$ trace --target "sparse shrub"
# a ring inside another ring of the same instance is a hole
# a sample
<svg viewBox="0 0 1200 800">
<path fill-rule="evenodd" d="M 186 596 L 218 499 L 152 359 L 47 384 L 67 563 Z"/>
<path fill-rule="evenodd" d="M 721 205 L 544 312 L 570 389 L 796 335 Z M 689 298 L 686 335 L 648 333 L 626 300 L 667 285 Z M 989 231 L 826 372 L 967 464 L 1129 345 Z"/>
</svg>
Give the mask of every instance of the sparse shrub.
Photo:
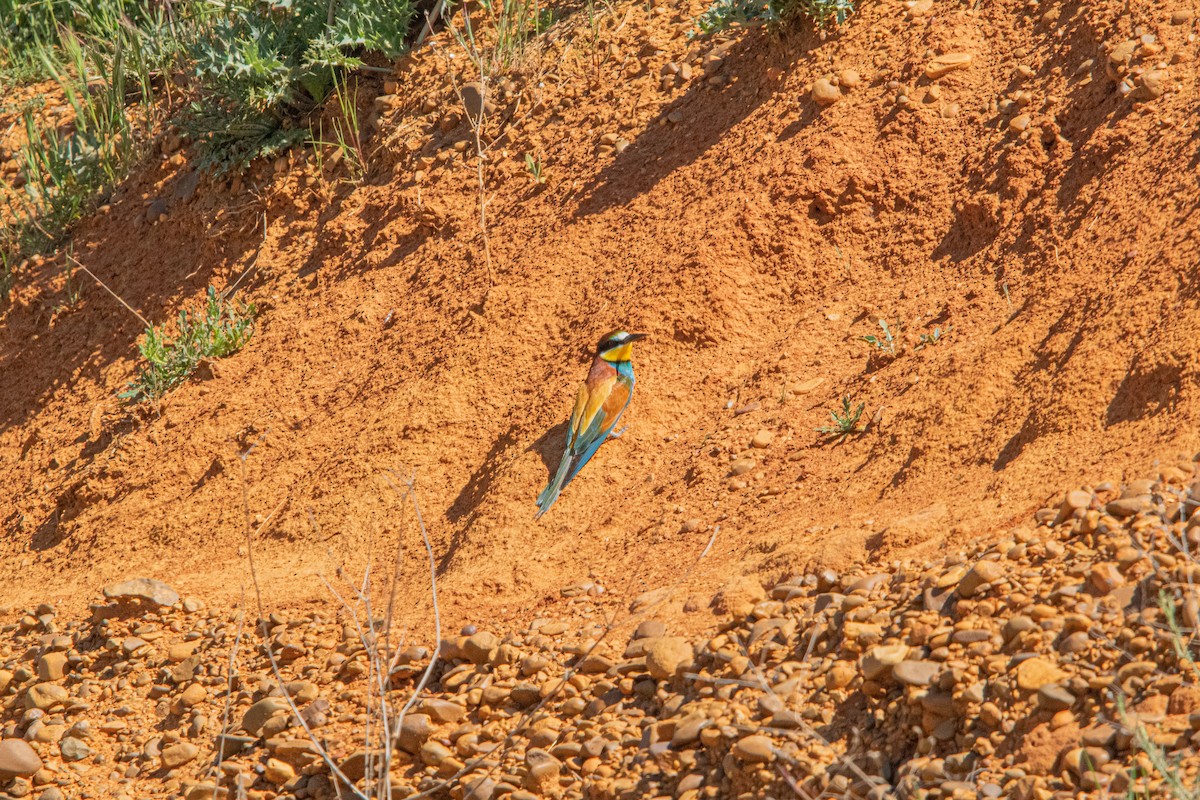
<svg viewBox="0 0 1200 800">
<path fill-rule="evenodd" d="M 843 439 L 852 434 L 860 433 L 859 421 L 865 409 L 865 403 L 860 403 L 856 408 L 852 409 L 850 398 L 847 396 L 842 399 L 842 409 L 840 414 L 837 410 L 831 410 L 830 414 L 833 424 L 816 428 L 817 432 L 832 438 Z"/>
<path fill-rule="evenodd" d="M 185 115 L 185 125 L 197 140 L 206 166 L 222 171 L 247 165 L 254 157 L 273 154 L 308 139 L 311 134 L 299 121 L 323 102 L 344 69 L 365 66 L 362 56 L 371 51 L 391 58 L 402 54 L 414 10 L 410 0 L 296 0 L 269 5 L 248 0 L 214 0 L 217 9 L 205 20 L 205 32 L 191 48 L 200 96 Z"/>
<path fill-rule="evenodd" d="M 239 350 L 252 337 L 256 310 L 253 304 L 236 303 L 219 295 L 211 285 L 207 291 L 207 301 L 200 314 L 190 316 L 186 310 L 180 312 L 177 338 L 169 340 L 160 328 L 149 327 L 138 349 L 149 364 L 138 369 L 138 375 L 119 396 L 129 401 L 157 400 L 187 379 L 203 359 L 222 358 Z"/>
</svg>

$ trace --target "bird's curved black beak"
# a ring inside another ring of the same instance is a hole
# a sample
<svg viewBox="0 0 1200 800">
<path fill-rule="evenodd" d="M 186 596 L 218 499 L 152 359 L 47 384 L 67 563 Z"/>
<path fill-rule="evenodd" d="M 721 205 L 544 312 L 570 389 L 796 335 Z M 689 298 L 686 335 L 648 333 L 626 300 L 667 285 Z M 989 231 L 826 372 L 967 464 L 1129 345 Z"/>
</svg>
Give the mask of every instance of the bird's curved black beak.
<svg viewBox="0 0 1200 800">
<path fill-rule="evenodd" d="M 626 340 L 628 342 L 640 340 L 648 338 L 649 334 L 643 333 L 630 333 Z"/>
</svg>

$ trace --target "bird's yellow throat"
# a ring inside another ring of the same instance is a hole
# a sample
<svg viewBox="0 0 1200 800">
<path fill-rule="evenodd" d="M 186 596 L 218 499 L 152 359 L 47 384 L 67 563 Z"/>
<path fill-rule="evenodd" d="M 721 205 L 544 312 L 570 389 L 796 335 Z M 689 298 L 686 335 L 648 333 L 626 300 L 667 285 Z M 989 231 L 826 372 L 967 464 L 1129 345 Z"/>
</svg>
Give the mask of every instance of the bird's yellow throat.
<svg viewBox="0 0 1200 800">
<path fill-rule="evenodd" d="M 618 347 L 610 349 L 602 353 L 600 356 L 608 362 L 617 363 L 631 360 L 632 342 L 628 342 Z"/>
</svg>

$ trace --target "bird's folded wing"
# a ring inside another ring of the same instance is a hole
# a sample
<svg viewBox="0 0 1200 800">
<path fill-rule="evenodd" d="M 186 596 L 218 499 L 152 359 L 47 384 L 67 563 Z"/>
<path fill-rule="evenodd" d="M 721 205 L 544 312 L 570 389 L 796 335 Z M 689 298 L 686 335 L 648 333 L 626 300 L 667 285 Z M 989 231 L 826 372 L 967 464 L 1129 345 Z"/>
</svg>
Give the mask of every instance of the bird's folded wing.
<svg viewBox="0 0 1200 800">
<path fill-rule="evenodd" d="M 579 453 L 585 451 L 589 445 L 607 436 L 628 404 L 630 396 L 630 388 L 616 376 L 612 376 L 590 385 L 585 384 L 576 405 L 576 410 L 580 412 L 580 400 L 584 401 L 582 411 L 572 419 L 572 452 Z"/>
<path fill-rule="evenodd" d="M 580 433 L 588 427 L 584 419 L 588 405 L 589 395 L 589 390 L 586 382 L 580 385 L 570 419 L 566 444 L 566 452 L 570 453 Z"/>
</svg>

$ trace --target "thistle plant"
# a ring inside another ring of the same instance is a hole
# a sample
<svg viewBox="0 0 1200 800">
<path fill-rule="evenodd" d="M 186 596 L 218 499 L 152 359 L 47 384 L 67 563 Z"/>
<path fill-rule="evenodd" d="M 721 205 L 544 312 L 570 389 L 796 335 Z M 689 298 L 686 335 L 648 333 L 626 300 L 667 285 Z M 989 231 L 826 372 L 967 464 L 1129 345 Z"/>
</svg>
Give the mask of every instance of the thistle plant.
<svg viewBox="0 0 1200 800">
<path fill-rule="evenodd" d="M 200 93 L 185 116 L 185 124 L 200 145 L 205 165 L 220 172 L 247 165 L 253 158 L 270 155 L 307 140 L 311 135 L 300 120 L 318 107 L 348 68 L 367 68 L 361 56 L 370 51 L 391 58 L 401 55 L 415 8 L 409 0 L 346 0 L 332 4 L 325 0 L 294 0 L 290 2 L 260 3 L 249 0 L 215 0 L 203 35 L 190 48 Z"/>
</svg>

